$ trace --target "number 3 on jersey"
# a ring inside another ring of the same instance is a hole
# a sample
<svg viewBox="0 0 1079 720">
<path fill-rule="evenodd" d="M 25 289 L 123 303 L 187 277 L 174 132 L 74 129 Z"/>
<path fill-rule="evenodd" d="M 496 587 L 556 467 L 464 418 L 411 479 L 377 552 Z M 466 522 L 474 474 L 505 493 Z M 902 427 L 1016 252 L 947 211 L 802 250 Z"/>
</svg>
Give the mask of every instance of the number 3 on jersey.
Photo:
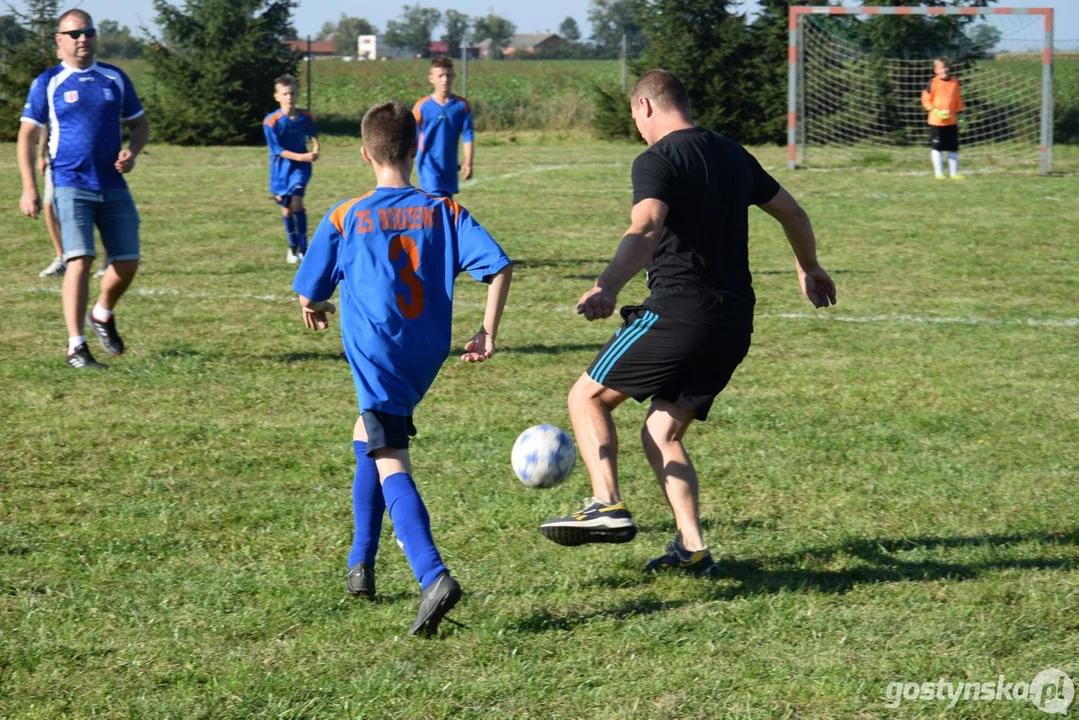
<svg viewBox="0 0 1079 720">
<path fill-rule="evenodd" d="M 424 287 L 422 282 L 416 274 L 418 270 L 420 261 L 418 247 L 414 240 L 406 235 L 398 235 L 393 238 L 389 245 L 389 258 L 397 270 L 397 277 L 408 289 L 408 297 L 400 293 L 396 295 L 397 304 L 406 319 L 413 320 L 418 318 L 422 313 L 424 306 Z M 399 268 L 396 263 L 403 252 L 405 256 L 405 262 Z"/>
</svg>

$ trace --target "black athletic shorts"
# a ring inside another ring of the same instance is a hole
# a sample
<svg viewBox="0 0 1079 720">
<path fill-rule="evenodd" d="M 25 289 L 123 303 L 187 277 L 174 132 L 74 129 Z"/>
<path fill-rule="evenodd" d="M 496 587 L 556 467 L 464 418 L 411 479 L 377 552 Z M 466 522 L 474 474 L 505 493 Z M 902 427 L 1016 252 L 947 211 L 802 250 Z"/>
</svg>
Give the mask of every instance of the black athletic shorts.
<svg viewBox="0 0 1079 720">
<path fill-rule="evenodd" d="M 930 126 L 931 132 L 931 146 L 933 150 L 945 152 L 958 152 L 959 148 L 959 130 L 957 125 L 949 126 Z"/>
<path fill-rule="evenodd" d="M 409 445 L 409 438 L 415 436 L 417 432 L 411 415 L 407 416 L 396 415 L 374 410 L 366 410 L 361 415 L 367 434 L 367 456 L 373 456 L 374 452 L 382 448 L 399 449 L 407 449 Z"/>
<path fill-rule="evenodd" d="M 599 384 L 626 394 L 640 402 L 652 397 L 692 410 L 698 420 L 705 420 L 715 398 L 726 386 L 736 368 L 745 357 L 750 347 L 751 331 L 676 320 L 662 317 L 642 306 L 628 306 L 621 309 L 624 324 L 604 346 L 588 369 L 587 374 Z"/>
</svg>

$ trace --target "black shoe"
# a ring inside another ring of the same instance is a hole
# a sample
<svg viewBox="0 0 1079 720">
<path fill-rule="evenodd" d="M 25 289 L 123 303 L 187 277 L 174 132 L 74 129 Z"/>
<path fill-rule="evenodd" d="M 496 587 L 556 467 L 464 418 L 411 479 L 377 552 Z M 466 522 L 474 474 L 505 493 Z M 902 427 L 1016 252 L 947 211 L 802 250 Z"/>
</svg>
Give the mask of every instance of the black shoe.
<svg viewBox="0 0 1079 720">
<path fill-rule="evenodd" d="M 443 571 L 427 589 L 422 592 L 420 606 L 415 619 L 409 629 L 411 635 L 421 634 L 429 637 L 435 634 L 442 619 L 458 602 L 461 598 L 462 594 L 460 586 L 450 575 L 448 571 Z"/>
<path fill-rule="evenodd" d="M 637 533 L 637 529 L 628 510 L 623 502 L 607 505 L 595 498 L 588 498 L 584 509 L 565 517 L 549 519 L 540 526 L 541 532 L 549 539 L 561 545 L 574 546 L 590 543 L 623 543 L 631 541 Z"/>
<path fill-rule="evenodd" d="M 667 544 L 665 554 L 659 557 L 651 559 L 646 563 L 645 572 L 651 572 L 670 571 L 675 570 L 699 576 L 717 577 L 720 573 L 720 568 L 707 548 L 697 551 L 691 552 L 681 547 L 678 536 Z"/>
<path fill-rule="evenodd" d="M 356 596 L 364 596 L 371 600 L 375 598 L 375 579 L 373 569 L 369 569 L 365 562 L 359 562 L 351 568 L 350 568 L 347 579 L 346 589 L 349 595 Z"/>
<path fill-rule="evenodd" d="M 74 351 L 69 350 L 67 357 L 67 363 L 74 368 L 79 369 L 104 369 L 104 366 L 96 361 L 90 352 L 85 342 L 76 347 Z"/>
<path fill-rule="evenodd" d="M 116 331 L 115 322 L 115 315 L 110 316 L 109 320 L 105 322 L 98 321 L 93 316 L 91 311 L 86 314 L 86 320 L 97 336 L 104 350 L 113 355 L 121 355 L 124 351 L 124 344 L 122 339 Z"/>
</svg>

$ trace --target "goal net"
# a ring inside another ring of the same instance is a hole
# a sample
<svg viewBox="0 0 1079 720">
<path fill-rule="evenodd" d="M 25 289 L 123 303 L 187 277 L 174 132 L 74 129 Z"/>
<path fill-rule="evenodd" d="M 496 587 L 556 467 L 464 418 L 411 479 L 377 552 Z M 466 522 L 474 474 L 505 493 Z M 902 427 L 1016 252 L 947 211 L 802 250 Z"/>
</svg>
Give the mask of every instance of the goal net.
<svg viewBox="0 0 1079 720">
<path fill-rule="evenodd" d="M 945 59 L 953 76 L 958 77 L 965 109 L 960 126 L 960 148 L 965 172 L 999 170 L 1048 172 L 1052 161 L 1052 10 L 992 8 L 855 8 L 833 7 L 792 7 L 791 25 L 788 157 L 790 167 L 854 166 L 925 170 L 928 165 L 929 129 L 921 97 L 933 76 L 933 59 Z"/>
</svg>

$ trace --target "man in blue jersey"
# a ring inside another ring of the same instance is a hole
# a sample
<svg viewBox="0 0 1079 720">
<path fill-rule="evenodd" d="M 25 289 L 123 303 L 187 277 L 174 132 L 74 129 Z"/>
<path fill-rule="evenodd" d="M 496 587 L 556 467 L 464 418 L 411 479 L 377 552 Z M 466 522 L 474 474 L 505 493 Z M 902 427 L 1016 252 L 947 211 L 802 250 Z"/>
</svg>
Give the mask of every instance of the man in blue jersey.
<svg viewBox="0 0 1079 720">
<path fill-rule="evenodd" d="M 511 281 L 511 262 L 489 233 L 457 203 L 416 190 L 409 182 L 416 150 L 416 122 L 405 105 L 385 102 L 370 109 L 362 120 L 362 158 L 373 166 L 378 185 L 372 192 L 336 204 L 320 223 L 292 287 L 299 295 L 306 328 L 327 329 L 327 314 L 336 310 L 328 300 L 340 286 L 342 337 L 355 382 L 360 414 L 354 429 L 354 449 L 357 461 L 353 490 L 355 532 L 346 587 L 349 594 L 374 598 L 374 565 L 384 512 L 389 511 L 395 532 L 421 588 L 420 606 L 409 633 L 434 635 L 443 616 L 459 601 L 462 591 L 446 569 L 432 539 L 429 517 L 411 476 L 409 437 L 415 434 L 412 415 L 449 354 L 454 279 L 461 271 L 490 284 L 482 327 L 465 346 L 464 362 L 483 362 L 493 355 L 495 338 Z"/>
<path fill-rule="evenodd" d="M 68 336 L 67 363 L 76 368 L 101 368 L 89 351 L 84 336 L 84 322 L 90 324 L 106 353 L 121 355 L 125 346 L 116 329 L 114 308 L 135 277 L 140 256 L 139 216 L 123 176 L 134 168 L 136 157 L 148 141 L 149 126 L 131 80 L 117 67 L 95 62 L 96 35 L 91 16 L 83 10 L 71 10 L 61 15 L 55 37 L 61 64 L 42 73 L 32 84 L 22 115 L 16 154 L 23 185 L 20 210 L 35 219 L 42 208 L 34 171 L 34 153 L 40 131 L 47 127 L 56 214 L 60 222 L 65 266 L 62 297 Z M 89 278 L 94 256 L 94 228 L 96 224 L 111 264 L 102 281 L 99 297 L 91 312 L 87 313 Z M 128 148 L 122 148 L 122 124 L 131 128 Z"/>
<path fill-rule="evenodd" d="M 458 192 L 458 170 L 466 181 L 472 177 L 474 153 L 474 134 L 470 102 L 466 98 L 451 93 L 455 75 L 453 61 L 447 57 L 439 57 L 432 60 L 429 79 L 433 87 L 433 93 L 418 100 L 412 110 L 419 129 L 419 147 L 416 164 L 420 187 L 423 191 L 450 198 Z M 463 138 L 465 164 L 458 166 L 458 140 Z"/>
<path fill-rule="evenodd" d="M 298 92 L 297 80 L 291 75 L 283 75 L 275 80 L 275 98 L 280 108 L 266 116 L 263 125 L 269 153 L 269 190 L 280 206 L 288 244 L 287 263 L 294 264 L 301 260 L 307 248 L 307 218 L 303 195 L 311 177 L 312 165 L 319 157 L 320 147 L 313 118 L 310 112 L 296 108 L 295 103 Z M 312 151 L 307 150 L 306 142 L 309 137 L 312 141 Z"/>
</svg>

